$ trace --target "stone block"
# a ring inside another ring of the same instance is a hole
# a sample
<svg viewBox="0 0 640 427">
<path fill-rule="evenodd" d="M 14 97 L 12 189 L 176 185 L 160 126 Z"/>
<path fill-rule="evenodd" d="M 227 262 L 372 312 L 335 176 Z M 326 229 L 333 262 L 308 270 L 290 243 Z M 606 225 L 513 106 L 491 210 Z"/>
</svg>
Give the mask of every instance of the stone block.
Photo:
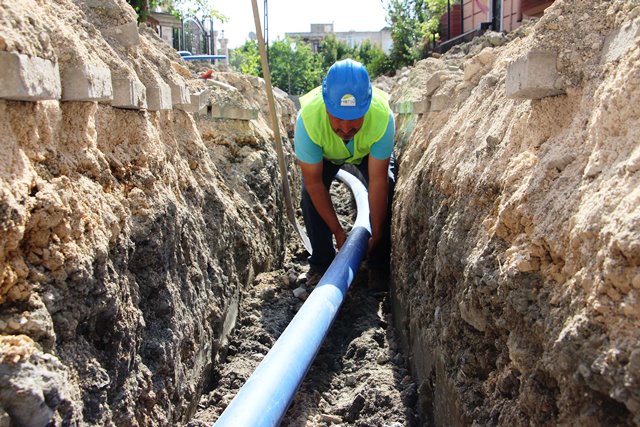
<svg viewBox="0 0 640 427">
<path fill-rule="evenodd" d="M 436 71 L 427 79 L 425 94 L 429 95 L 433 94 L 441 85 L 442 81 L 446 79 L 447 73 L 443 71 Z"/>
<path fill-rule="evenodd" d="M 103 32 L 106 35 L 115 39 L 122 45 L 127 48 L 132 47 L 139 45 L 140 41 L 140 35 L 139 37 L 138 27 L 136 22 L 131 22 L 116 27 L 104 29 Z"/>
<path fill-rule="evenodd" d="M 288 96 L 287 92 L 284 91 L 277 87 L 273 87 L 272 89 L 274 96 L 283 100 L 288 98 Z"/>
<path fill-rule="evenodd" d="M 391 108 L 394 113 L 403 114 L 423 114 L 427 113 L 430 109 L 430 103 L 428 99 L 417 101 L 402 101 L 392 104 Z"/>
<path fill-rule="evenodd" d="M 556 67 L 557 53 L 548 51 L 531 51 L 519 58 L 508 66 L 506 78 L 506 97 L 513 99 L 536 99 L 563 94 L 565 89 L 562 87 L 561 78 Z"/>
<path fill-rule="evenodd" d="M 495 49 L 490 47 L 489 47 L 482 49 L 482 50 L 477 56 L 478 60 L 483 64 L 481 65 L 486 65 L 490 64 L 494 61 L 496 56 Z"/>
<path fill-rule="evenodd" d="M 176 107 L 186 112 L 193 113 L 197 113 L 208 105 L 208 100 L 209 90 L 205 89 L 195 94 L 190 94 L 190 103 L 186 104 L 180 104 Z"/>
<path fill-rule="evenodd" d="M 116 108 L 131 109 L 147 109 L 146 94 L 146 90 L 143 84 L 138 79 L 119 78 L 117 79 L 112 79 L 113 93 L 113 99 L 111 105 Z"/>
<path fill-rule="evenodd" d="M 58 64 L 51 61 L 37 57 L 32 57 L 14 52 L 8 52 L 0 51 L 0 98 L 24 101 L 33 101 L 59 99 L 61 95 L 61 85 Z"/>
<path fill-rule="evenodd" d="M 473 57 L 464 63 L 464 73 L 463 78 L 465 81 L 469 81 L 473 80 L 476 75 L 483 69 L 483 65 L 481 61 L 477 57 Z"/>
<path fill-rule="evenodd" d="M 608 35 L 605 40 L 603 60 L 607 62 L 615 61 L 619 59 L 631 48 L 635 45 L 635 39 L 640 36 L 640 18 L 637 18 L 633 21 L 628 23 L 621 28 Z"/>
<path fill-rule="evenodd" d="M 113 90 L 112 86 L 111 73 L 108 68 L 85 64 L 80 66 L 72 67 L 66 69 L 61 73 L 62 93 L 62 101 L 111 101 L 113 98 Z"/>
<path fill-rule="evenodd" d="M 211 117 L 216 118 L 225 119 L 248 120 L 255 120 L 258 116 L 258 109 L 250 109 L 232 106 L 224 106 L 212 105 L 211 112 Z"/>
<path fill-rule="evenodd" d="M 175 106 L 182 104 L 188 104 L 190 101 L 190 94 L 189 90 L 185 84 L 181 84 L 170 82 L 169 85 L 171 89 L 172 104 Z"/>
<path fill-rule="evenodd" d="M 439 93 L 432 96 L 431 101 L 431 105 L 430 110 L 436 112 L 445 110 L 449 108 L 453 102 L 452 98 L 449 94 Z"/>
<path fill-rule="evenodd" d="M 163 81 L 158 81 L 145 85 L 146 89 L 147 109 L 151 111 L 168 110 L 172 109 L 173 104 L 172 101 L 172 92 L 170 86 Z"/>
</svg>

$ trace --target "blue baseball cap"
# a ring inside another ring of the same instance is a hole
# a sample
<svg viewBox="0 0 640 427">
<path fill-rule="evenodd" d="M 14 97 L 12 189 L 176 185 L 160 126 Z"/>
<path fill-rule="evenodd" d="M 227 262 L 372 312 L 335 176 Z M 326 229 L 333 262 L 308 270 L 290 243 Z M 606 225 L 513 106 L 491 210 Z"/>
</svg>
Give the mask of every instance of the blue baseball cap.
<svg viewBox="0 0 640 427">
<path fill-rule="evenodd" d="M 372 99 L 372 88 L 368 73 L 365 67 L 360 63 L 351 59 L 346 59 L 337 62 L 332 65 L 322 83 L 322 93 L 324 102 L 329 113 L 338 118 L 344 120 L 353 120 L 364 116 L 368 110 Z"/>
</svg>

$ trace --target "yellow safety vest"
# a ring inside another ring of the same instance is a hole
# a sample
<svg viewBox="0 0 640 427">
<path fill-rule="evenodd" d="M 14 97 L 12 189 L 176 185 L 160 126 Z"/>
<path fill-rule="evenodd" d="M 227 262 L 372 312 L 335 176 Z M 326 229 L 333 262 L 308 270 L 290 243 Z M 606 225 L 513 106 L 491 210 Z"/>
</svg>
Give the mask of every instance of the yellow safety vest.
<svg viewBox="0 0 640 427">
<path fill-rule="evenodd" d="M 322 87 L 317 87 L 300 98 L 301 108 L 301 116 L 307 133 L 312 141 L 323 149 L 323 156 L 333 163 L 338 164 L 348 163 L 353 164 L 360 164 L 363 158 L 369 154 L 372 145 L 383 137 L 387 129 L 391 112 L 388 102 L 389 95 L 378 88 L 373 88 L 371 105 L 365 116 L 362 127 L 356 134 L 354 138 L 354 152 L 352 156 L 344 142 L 331 128 L 328 115 L 322 95 Z"/>
</svg>

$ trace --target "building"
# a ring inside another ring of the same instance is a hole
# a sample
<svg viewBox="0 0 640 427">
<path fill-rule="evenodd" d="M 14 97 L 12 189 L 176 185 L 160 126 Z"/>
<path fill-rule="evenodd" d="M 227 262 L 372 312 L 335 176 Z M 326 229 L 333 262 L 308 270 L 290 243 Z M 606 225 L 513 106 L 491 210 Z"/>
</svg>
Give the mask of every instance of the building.
<svg viewBox="0 0 640 427">
<path fill-rule="evenodd" d="M 159 9 L 151 11 L 149 19 L 149 23 L 156 31 L 160 37 L 168 44 L 178 50 L 180 50 L 180 43 L 182 39 L 182 22 L 176 17 Z"/>
<path fill-rule="evenodd" d="M 449 0 L 447 10 L 440 20 L 440 29 L 439 33 L 441 42 L 445 42 L 472 33 L 490 29 L 494 31 L 512 31 L 521 25 L 522 21 L 528 18 L 540 17 L 546 8 L 552 4 L 554 0 Z"/>
<path fill-rule="evenodd" d="M 364 32 L 358 31 L 338 32 L 334 32 L 332 23 L 328 24 L 311 24 L 310 32 L 288 32 L 284 34 L 291 38 L 299 38 L 303 41 L 311 45 L 313 52 L 317 53 L 323 38 L 331 34 L 335 35 L 336 39 L 345 43 L 351 47 L 356 47 L 363 43 L 365 40 L 369 40 L 372 44 L 381 48 L 387 55 L 391 50 L 393 43 L 392 41 L 390 28 L 386 27 L 378 31 Z"/>
<path fill-rule="evenodd" d="M 158 34 L 164 41 L 178 51 L 183 52 L 188 52 L 195 55 L 216 55 L 220 53 L 228 58 L 228 40 L 224 36 L 224 30 L 219 34 L 213 28 L 213 21 L 210 17 L 203 21 L 193 16 L 186 17 L 182 20 L 169 13 L 166 12 L 164 7 L 158 6 L 151 11 L 147 22 Z M 226 64 L 228 60 L 224 59 L 221 63 Z"/>
</svg>

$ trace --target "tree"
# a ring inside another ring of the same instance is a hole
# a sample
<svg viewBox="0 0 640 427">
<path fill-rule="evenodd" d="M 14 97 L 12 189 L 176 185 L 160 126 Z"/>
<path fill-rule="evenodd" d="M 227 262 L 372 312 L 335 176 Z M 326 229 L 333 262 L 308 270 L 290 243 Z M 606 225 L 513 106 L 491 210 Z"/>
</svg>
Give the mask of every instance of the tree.
<svg viewBox="0 0 640 427">
<path fill-rule="evenodd" d="M 205 18 L 214 18 L 223 23 L 229 19 L 211 6 L 212 0 L 126 0 L 131 5 L 138 15 L 138 22 L 147 22 L 151 10 L 157 6 L 161 6 L 165 10 L 180 19 L 183 19 L 188 16 L 194 16 L 202 21 Z"/>
<path fill-rule="evenodd" d="M 167 9 L 171 13 L 180 19 L 183 19 L 188 16 L 194 16 L 202 20 L 205 18 L 214 18 L 223 23 L 229 19 L 226 16 L 222 14 L 212 6 L 212 0 L 160 0 Z"/>
<path fill-rule="evenodd" d="M 439 31 L 440 19 L 446 11 L 447 5 L 447 0 L 424 0 L 423 18 L 421 22 L 423 23 L 423 35 L 435 34 Z"/>
<path fill-rule="evenodd" d="M 286 37 L 284 40 L 278 40 L 271 44 L 269 52 L 269 64 L 271 75 L 274 85 L 284 90 L 290 94 L 300 95 L 305 93 L 321 83 L 321 74 L 318 60 L 311 50 L 311 47 L 306 43 Z"/>
<path fill-rule="evenodd" d="M 158 5 L 159 0 L 127 0 L 127 2 L 134 10 L 138 16 L 138 22 L 146 22 L 150 15 L 150 9 Z"/>
<path fill-rule="evenodd" d="M 391 61 L 396 69 L 412 64 L 418 57 L 416 47 L 418 43 L 423 37 L 423 27 L 419 21 L 422 16 L 423 2 L 419 0 L 388 0 L 387 7 L 387 21 L 391 27 L 391 31 L 393 42 L 393 46 L 390 56 Z"/>
<path fill-rule="evenodd" d="M 287 38 L 273 42 L 269 50 L 269 65 L 273 84 L 291 94 L 298 95 L 304 94 L 320 84 L 329 67 L 338 60 L 350 58 L 360 61 L 366 66 L 372 79 L 393 69 L 389 58 L 382 50 L 367 40 L 355 49 L 351 48 L 345 43 L 336 39 L 334 35 L 330 35 L 323 40 L 320 46 L 320 52 L 316 54 L 311 51 L 311 46 L 298 39 Z M 241 47 L 230 52 L 230 65 L 232 69 L 247 74 L 262 76 L 262 71 L 258 48 L 256 41 L 248 41 Z"/>
<path fill-rule="evenodd" d="M 399 68 L 412 62 L 421 57 L 418 45 L 425 42 L 430 36 L 437 37 L 441 18 L 446 11 L 447 5 L 447 0 L 388 0 L 387 10 L 388 14 L 387 19 L 392 28 L 392 37 L 394 41 L 394 49 L 392 53 L 392 60 Z"/>
<path fill-rule="evenodd" d="M 323 38 L 319 46 L 319 52 L 323 74 L 327 72 L 331 65 L 337 61 L 342 59 L 351 58 L 355 59 L 356 54 L 355 50 L 349 46 L 344 42 L 337 39 L 334 34 L 329 34 Z"/>
<path fill-rule="evenodd" d="M 392 65 L 387 55 L 378 47 L 366 39 L 356 50 L 356 58 L 365 65 L 372 79 L 393 70 Z"/>
<path fill-rule="evenodd" d="M 238 48 L 234 49 L 230 52 L 229 64 L 233 70 L 234 69 L 245 74 L 260 76 L 262 75 L 262 69 L 260 56 L 257 41 L 253 40 L 247 40 L 244 45 Z"/>
</svg>

